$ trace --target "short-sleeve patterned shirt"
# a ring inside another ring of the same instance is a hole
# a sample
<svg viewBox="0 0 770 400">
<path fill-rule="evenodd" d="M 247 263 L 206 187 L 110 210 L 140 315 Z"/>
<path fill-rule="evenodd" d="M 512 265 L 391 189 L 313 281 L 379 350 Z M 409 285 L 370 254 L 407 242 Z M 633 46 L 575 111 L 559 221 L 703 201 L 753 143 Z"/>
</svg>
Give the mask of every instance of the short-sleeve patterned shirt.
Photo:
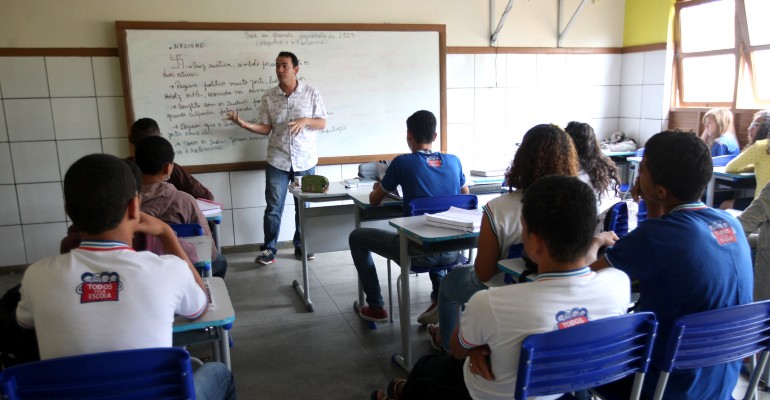
<svg viewBox="0 0 770 400">
<path fill-rule="evenodd" d="M 301 132 L 294 137 L 290 134 L 288 123 L 299 118 L 327 118 L 327 113 L 321 97 L 320 91 L 298 80 L 298 85 L 294 92 L 288 96 L 277 86 L 265 93 L 262 97 L 259 110 L 258 123 L 272 125 L 272 130 L 268 138 L 267 162 L 274 167 L 284 171 L 304 171 L 315 166 L 318 161 L 316 146 L 316 132 L 308 127 L 303 128 Z"/>
</svg>

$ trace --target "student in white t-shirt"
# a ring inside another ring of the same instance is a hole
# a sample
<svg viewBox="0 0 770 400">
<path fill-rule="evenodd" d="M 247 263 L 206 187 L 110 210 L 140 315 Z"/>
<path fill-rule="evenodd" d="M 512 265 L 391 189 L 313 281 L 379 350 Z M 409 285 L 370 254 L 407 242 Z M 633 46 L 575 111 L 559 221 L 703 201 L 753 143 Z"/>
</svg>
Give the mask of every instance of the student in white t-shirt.
<svg viewBox="0 0 770 400">
<path fill-rule="evenodd" d="M 630 301 L 630 281 L 624 273 L 613 268 L 596 273 L 586 267 L 585 258 L 589 251 L 596 250 L 592 241 L 596 215 L 596 198 L 591 187 L 574 177 L 548 176 L 534 182 L 525 193 L 522 214 L 522 238 L 527 255 L 538 264 L 540 273 L 536 282 L 494 288 L 474 294 L 467 304 L 460 323 L 451 337 L 452 355 L 440 354 L 423 356 L 414 366 L 407 380 L 393 379 L 387 390 L 372 393 L 372 399 L 509 399 L 513 397 L 521 341 L 528 335 L 562 329 L 594 320 L 624 314 Z M 608 242 L 612 233 L 605 233 Z"/>
</svg>

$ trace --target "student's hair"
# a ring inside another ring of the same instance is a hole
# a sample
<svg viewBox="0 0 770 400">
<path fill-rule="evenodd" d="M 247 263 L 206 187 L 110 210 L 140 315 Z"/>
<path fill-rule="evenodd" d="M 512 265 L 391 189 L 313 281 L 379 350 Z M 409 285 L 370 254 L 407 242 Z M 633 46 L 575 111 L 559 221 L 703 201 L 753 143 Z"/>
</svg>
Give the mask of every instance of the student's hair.
<svg viewBox="0 0 770 400">
<path fill-rule="evenodd" d="M 433 113 L 425 110 L 421 110 L 416 112 L 406 119 L 407 130 L 412 133 L 414 139 L 417 143 L 422 144 L 432 143 L 433 139 L 433 135 L 436 133 L 437 121 Z"/>
<path fill-rule="evenodd" d="M 713 117 L 716 123 L 719 133 L 718 137 L 720 137 L 724 134 L 729 131 L 733 131 L 733 117 L 731 111 L 725 108 L 715 108 L 711 109 L 705 113 L 702 119 L 702 123 L 705 124 L 708 117 Z"/>
<path fill-rule="evenodd" d="M 770 110 L 760 110 L 754 114 L 753 119 L 755 119 L 758 117 L 762 118 L 762 122 L 759 124 L 758 131 L 752 142 L 747 144 L 746 148 L 758 140 L 768 139 L 770 135 Z M 770 146 L 768 149 L 768 154 L 770 154 Z"/>
<path fill-rule="evenodd" d="M 277 57 L 287 57 L 291 58 L 293 67 L 297 67 L 299 63 L 297 56 L 291 52 L 285 51 L 280 51 Z"/>
<path fill-rule="evenodd" d="M 140 141 L 136 147 L 135 154 L 135 161 L 144 175 L 155 175 L 161 172 L 166 164 L 173 163 L 175 154 L 172 145 L 165 139 L 159 136 L 151 136 Z"/>
<path fill-rule="evenodd" d="M 568 123 L 565 129 L 573 141 L 578 156 L 580 167 L 589 177 L 591 186 L 593 187 L 597 195 L 612 189 L 616 196 L 618 193 L 618 183 L 620 180 L 617 167 L 614 162 L 601 151 L 598 140 L 593 129 L 589 124 L 575 121 Z"/>
<path fill-rule="evenodd" d="M 544 240 L 550 256 L 554 261 L 564 263 L 577 261 L 586 255 L 593 237 L 597 218 L 596 197 L 592 188 L 576 177 L 554 175 L 539 178 L 526 190 L 523 201 L 522 216 L 526 224 L 528 232 L 537 234 Z"/>
<path fill-rule="evenodd" d="M 138 194 L 140 185 L 137 181 L 136 175 L 131 166 L 131 162 L 106 154 L 93 154 L 82 157 L 69 168 L 64 177 L 64 190 L 65 206 L 67 213 L 75 225 L 80 231 L 92 234 L 99 234 L 117 227 L 123 219 L 129 201 Z"/>
<path fill-rule="evenodd" d="M 647 169 L 653 183 L 665 187 L 676 199 L 686 202 L 698 201 L 710 180 L 713 172 L 713 165 L 711 156 L 708 146 L 694 134 L 677 131 L 664 131 L 653 136 L 646 142 L 644 154 Z"/>
<path fill-rule="evenodd" d="M 135 145 L 139 143 L 143 138 L 151 136 L 160 136 L 161 132 L 159 126 L 156 121 L 150 118 L 140 118 L 132 124 L 130 133 L 129 138 L 129 142 Z"/>
<path fill-rule="evenodd" d="M 538 178 L 549 175 L 558 175 L 577 176 L 579 164 L 576 151 L 572 141 L 566 132 L 554 124 L 541 124 L 535 126 L 526 132 L 518 149 L 506 173 L 506 182 L 510 189 L 515 188 L 519 190 L 525 190 Z"/>
</svg>

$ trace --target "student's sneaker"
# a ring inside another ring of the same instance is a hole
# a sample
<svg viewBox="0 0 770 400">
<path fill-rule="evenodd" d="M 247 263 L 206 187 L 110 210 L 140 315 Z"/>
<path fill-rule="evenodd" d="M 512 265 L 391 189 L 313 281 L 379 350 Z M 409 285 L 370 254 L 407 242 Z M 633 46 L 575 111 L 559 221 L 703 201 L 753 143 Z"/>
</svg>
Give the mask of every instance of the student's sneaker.
<svg viewBox="0 0 770 400">
<path fill-rule="evenodd" d="M 255 262 L 260 264 L 267 265 L 273 263 L 275 259 L 275 255 L 271 250 L 267 249 L 266 249 L 262 251 L 260 255 L 256 257 Z"/>
<path fill-rule="evenodd" d="M 439 320 L 438 313 L 437 302 L 432 302 L 428 309 L 418 316 L 417 322 L 422 325 L 434 324 L 438 324 Z"/>
<path fill-rule="evenodd" d="M 299 259 L 297 260 L 302 260 L 302 251 L 300 247 L 295 247 L 295 253 L 294 251 L 295 258 Z M 311 260 L 315 259 L 315 257 L 314 253 L 308 253 L 307 258 L 308 261 Z"/>
<path fill-rule="evenodd" d="M 377 322 L 388 322 L 388 314 L 386 310 L 382 307 L 378 308 L 373 308 L 368 306 L 364 306 L 359 309 L 359 316 L 363 319 L 368 321 Z"/>
</svg>

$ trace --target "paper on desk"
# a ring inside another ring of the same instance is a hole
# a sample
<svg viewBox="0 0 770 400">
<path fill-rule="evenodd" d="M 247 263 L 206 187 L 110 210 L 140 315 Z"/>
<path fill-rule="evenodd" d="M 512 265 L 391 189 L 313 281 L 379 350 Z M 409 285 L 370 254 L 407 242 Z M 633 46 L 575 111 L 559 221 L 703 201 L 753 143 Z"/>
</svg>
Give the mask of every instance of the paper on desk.
<svg viewBox="0 0 770 400">
<path fill-rule="evenodd" d="M 372 186 L 376 181 L 377 180 L 366 178 L 348 178 L 350 179 L 345 179 L 344 182 L 346 186 Z"/>
<path fill-rule="evenodd" d="M 428 225 L 460 230 L 466 232 L 478 231 L 480 228 L 482 216 L 482 212 L 478 210 L 468 210 L 451 206 L 449 210 L 435 214 L 427 214 L 425 217 Z"/>
<path fill-rule="evenodd" d="M 505 173 L 505 169 L 499 169 L 495 170 L 471 170 L 470 173 L 473 176 L 490 177 L 503 176 Z"/>
</svg>

